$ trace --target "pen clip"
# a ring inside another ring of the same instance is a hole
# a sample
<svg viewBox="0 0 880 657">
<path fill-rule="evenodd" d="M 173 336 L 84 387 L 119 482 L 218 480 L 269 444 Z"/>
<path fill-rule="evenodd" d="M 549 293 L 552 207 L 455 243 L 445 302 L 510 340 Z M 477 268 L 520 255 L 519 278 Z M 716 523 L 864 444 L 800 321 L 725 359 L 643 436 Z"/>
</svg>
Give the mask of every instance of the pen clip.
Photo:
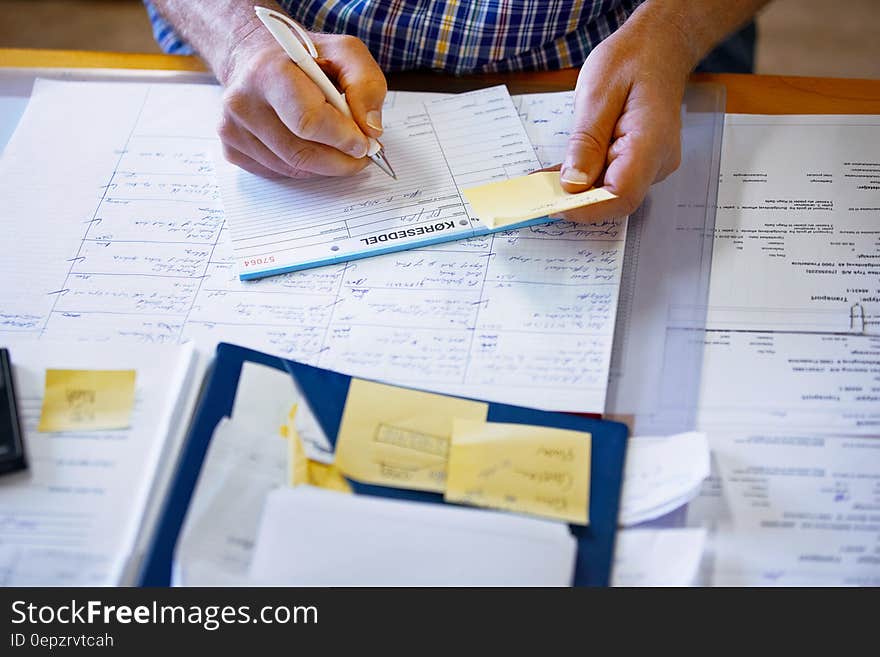
<svg viewBox="0 0 880 657">
<path fill-rule="evenodd" d="M 279 21 L 291 30 L 294 36 L 304 48 L 309 55 L 314 59 L 318 59 L 318 53 L 313 42 L 304 28 L 291 18 L 280 12 L 262 7 L 255 7 L 255 12 L 264 24 L 269 27 L 267 19 L 273 19 Z"/>
</svg>

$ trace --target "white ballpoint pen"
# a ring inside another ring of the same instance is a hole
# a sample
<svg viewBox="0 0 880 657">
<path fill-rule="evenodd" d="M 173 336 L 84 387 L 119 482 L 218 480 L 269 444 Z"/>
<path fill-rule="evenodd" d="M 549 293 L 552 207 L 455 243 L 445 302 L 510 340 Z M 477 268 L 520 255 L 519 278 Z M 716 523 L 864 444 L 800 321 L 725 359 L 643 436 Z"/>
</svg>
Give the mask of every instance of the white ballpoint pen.
<svg viewBox="0 0 880 657">
<path fill-rule="evenodd" d="M 315 60 L 318 56 L 315 46 L 304 28 L 284 14 L 264 7 L 256 6 L 254 9 L 258 17 L 292 60 L 320 89 L 329 103 L 344 115 L 351 118 L 352 114 L 344 95 L 340 93 Z M 382 145 L 375 139 L 368 136 L 369 144 L 367 157 L 388 175 L 396 180 L 396 176 L 386 157 Z"/>
</svg>

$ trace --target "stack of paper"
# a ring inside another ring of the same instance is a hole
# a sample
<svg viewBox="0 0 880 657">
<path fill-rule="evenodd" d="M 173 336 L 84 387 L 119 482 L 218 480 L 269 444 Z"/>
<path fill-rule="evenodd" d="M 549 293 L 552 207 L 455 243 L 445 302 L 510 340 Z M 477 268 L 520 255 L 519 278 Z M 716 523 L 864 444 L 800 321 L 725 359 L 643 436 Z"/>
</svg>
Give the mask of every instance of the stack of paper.
<svg viewBox="0 0 880 657">
<path fill-rule="evenodd" d="M 241 372 L 231 418 L 224 418 L 215 429 L 174 551 L 174 584 L 195 586 L 246 584 L 260 512 L 267 494 L 288 481 L 289 445 L 279 434 L 279 429 L 288 419 L 288 412 L 292 405 L 297 405 L 296 428 L 308 458 L 325 463 L 332 461 L 332 449 L 311 411 L 288 373 L 254 363 L 245 363 Z"/>
<path fill-rule="evenodd" d="M 337 493 L 354 501 L 340 501 L 321 488 L 310 467 L 316 466 L 335 471 L 334 456 L 306 401 L 288 373 L 248 362 L 243 366 L 231 418 L 221 421 L 214 433 L 175 553 L 174 582 L 180 585 L 248 585 L 256 576 L 261 583 L 416 584 L 570 584 L 576 546 L 566 524 L 473 509 L 375 499 Z M 511 437 L 508 424 L 486 423 L 486 404 L 356 380 L 351 384 L 342 435 L 356 449 L 347 462 L 348 467 L 362 467 L 364 476 L 375 483 L 390 483 L 381 474 L 424 484 L 445 487 L 445 461 L 454 420 L 440 411 L 475 419 L 462 428 L 462 436 L 475 438 L 457 458 L 484 462 L 483 450 L 498 451 L 494 438 L 519 438 L 519 452 L 508 455 L 516 465 L 538 450 L 540 474 L 546 475 L 552 465 L 562 476 L 575 469 L 584 476 L 560 481 L 569 496 L 558 502 L 569 505 L 558 514 L 588 514 L 589 434 L 544 429 L 536 432 L 524 425 L 511 425 L 527 434 Z M 488 473 L 473 471 L 486 495 L 514 492 L 523 497 L 516 505 L 505 497 L 504 507 L 533 513 L 535 479 L 518 480 L 531 471 L 520 467 Z M 387 579 L 388 564 L 377 556 L 388 553 L 412 569 L 403 573 L 396 562 L 393 579 Z M 366 545 L 360 537 L 399 543 L 399 547 L 377 544 L 353 560 L 351 552 Z M 465 467 L 454 490 L 471 494 L 476 490 Z M 267 502 L 295 489 L 294 502 Z M 310 469 L 307 477 L 299 476 L 305 460 Z M 425 567 L 428 557 L 437 564 Z M 297 554 L 295 567 L 288 562 Z M 377 459 L 384 467 L 375 469 Z"/>
<path fill-rule="evenodd" d="M 344 494 L 303 486 L 291 489 L 279 489 L 267 496 L 250 573 L 252 583 L 273 585 L 330 586 L 568 586 L 572 582 L 577 543 L 564 524 L 519 517 L 496 512 Z"/>
<path fill-rule="evenodd" d="M 40 342 L 9 342 L 30 469 L 0 481 L 0 584 L 21 586 L 64 585 L 113 585 L 133 583 L 162 502 L 193 403 L 201 370 L 190 345 L 128 345 Z M 123 378 L 135 383 L 133 399 L 125 394 L 104 395 L 101 375 L 93 370 L 124 372 Z M 66 374 L 47 377 L 47 369 L 66 370 Z M 44 385 L 49 380 L 51 397 L 44 402 Z M 36 427 L 42 414 L 44 424 L 47 434 Z M 94 428 L 113 425 L 119 428 Z"/>
</svg>

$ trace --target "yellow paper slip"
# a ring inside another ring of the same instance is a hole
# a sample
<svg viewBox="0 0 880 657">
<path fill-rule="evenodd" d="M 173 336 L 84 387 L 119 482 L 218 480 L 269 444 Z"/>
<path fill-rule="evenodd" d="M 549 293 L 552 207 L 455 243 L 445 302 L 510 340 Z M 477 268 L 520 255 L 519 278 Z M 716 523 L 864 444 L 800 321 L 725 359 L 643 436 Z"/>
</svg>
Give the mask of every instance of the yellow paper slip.
<svg viewBox="0 0 880 657">
<path fill-rule="evenodd" d="M 308 458 L 298 431 L 295 424 L 297 406 L 293 405 L 288 416 L 288 424 L 280 426 L 280 435 L 288 440 L 288 459 L 289 485 L 293 487 L 304 484 L 350 494 L 352 492 L 350 486 L 334 464 L 319 463 Z"/>
<path fill-rule="evenodd" d="M 503 181 L 495 182 L 462 190 L 464 195 L 473 208 L 478 218 L 489 228 L 497 228 L 617 198 L 614 194 L 604 189 L 595 188 L 579 193 L 572 194 L 563 190 L 560 183 L 558 170 L 551 172 L 540 172 Z"/>
<path fill-rule="evenodd" d="M 445 500 L 485 507 L 507 510 L 563 520 L 585 526 L 589 521 L 589 500 L 591 437 L 589 433 L 527 425 L 455 420 L 449 458 Z"/>
<path fill-rule="evenodd" d="M 308 459 L 307 465 L 308 471 L 308 479 L 307 483 L 311 486 L 339 492 L 351 494 L 352 490 L 348 482 L 337 468 L 335 464 L 326 464 Z"/>
<path fill-rule="evenodd" d="M 359 481 L 402 488 L 442 492 L 445 487 L 447 461 L 453 418 L 485 422 L 488 410 L 487 404 L 356 379 L 352 379 L 337 440 L 335 463 L 343 474 Z"/>
<path fill-rule="evenodd" d="M 45 432 L 122 429 L 130 426 L 130 420 L 135 398 L 135 384 L 136 372 L 132 370 L 69 370 L 47 369 L 45 379 L 45 389 L 38 431 Z"/>
</svg>

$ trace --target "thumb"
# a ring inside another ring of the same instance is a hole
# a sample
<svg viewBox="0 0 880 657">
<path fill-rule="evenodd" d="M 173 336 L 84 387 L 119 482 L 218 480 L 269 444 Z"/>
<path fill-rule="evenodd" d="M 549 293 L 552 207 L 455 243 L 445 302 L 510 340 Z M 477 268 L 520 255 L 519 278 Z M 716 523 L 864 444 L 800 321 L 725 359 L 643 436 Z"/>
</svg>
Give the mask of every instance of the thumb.
<svg viewBox="0 0 880 657">
<path fill-rule="evenodd" d="M 616 124 L 622 112 L 626 98 L 626 90 L 610 82 L 615 74 L 595 65 L 588 59 L 581 70 L 576 87 L 573 125 L 568 142 L 566 156 L 562 164 L 560 179 L 563 189 L 572 193 L 584 191 L 596 182 L 606 165 L 608 149 L 613 136 Z"/>
<path fill-rule="evenodd" d="M 363 42 L 352 36 L 324 35 L 319 46 L 322 57 L 327 59 L 321 64 L 334 75 L 340 88 L 345 95 L 355 121 L 366 135 L 377 138 L 382 134 L 382 108 L 387 91 L 387 85 L 384 74 Z"/>
</svg>

